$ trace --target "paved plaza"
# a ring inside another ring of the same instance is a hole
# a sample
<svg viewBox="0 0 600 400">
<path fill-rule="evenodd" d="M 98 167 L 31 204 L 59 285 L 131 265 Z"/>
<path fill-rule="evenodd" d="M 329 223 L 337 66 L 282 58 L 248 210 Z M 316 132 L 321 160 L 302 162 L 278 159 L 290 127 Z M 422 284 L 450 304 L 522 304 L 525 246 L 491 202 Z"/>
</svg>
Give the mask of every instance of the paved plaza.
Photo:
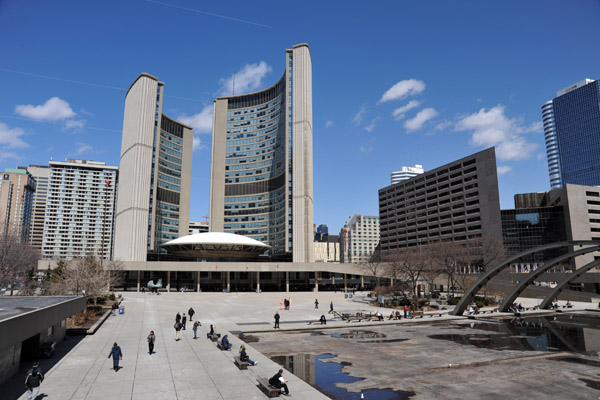
<svg viewBox="0 0 600 400">
<path fill-rule="evenodd" d="M 344 294 L 331 292 L 305 293 L 167 293 L 159 296 L 147 293 L 123 293 L 125 314 L 110 317 L 95 334 L 86 337 L 48 371 L 41 392 L 49 399 L 263 399 L 267 396 L 257 388 L 256 377 L 270 378 L 281 367 L 266 356 L 300 353 L 341 353 L 340 347 L 349 347 L 347 342 L 336 340 L 327 334 L 310 334 L 321 325 L 308 325 L 307 321 L 316 321 L 323 313 L 327 318 L 331 300 L 338 312 L 375 311 L 379 308 L 367 304 L 358 292 L 354 299 L 345 298 Z M 409 339 L 405 341 L 354 344 L 343 360 L 347 363 L 343 371 L 358 377 L 372 377 L 362 382 L 376 387 L 415 391 L 417 398 L 506 398 L 507 391 L 512 394 L 511 398 L 550 398 L 565 386 L 578 390 L 572 398 L 598 398 L 599 391 L 589 387 L 580 378 L 592 380 L 600 371 L 595 367 L 553 360 L 541 354 L 527 354 L 528 360 L 496 362 L 524 356 L 516 353 L 456 346 L 450 341 L 425 339 L 432 329 L 429 321 L 469 321 L 464 317 L 443 316 L 423 319 L 423 323 L 386 321 L 382 324 L 371 322 L 364 323 L 328 322 L 326 332 L 362 329 L 384 333 L 387 339 Z M 242 331 L 261 339 L 247 344 L 248 355 L 259 364 L 240 371 L 232 361 L 242 341 L 230 334 L 233 352 L 221 352 L 206 336 L 211 323 L 220 334 Z M 327 399 L 324 395 L 302 380 L 284 371 L 293 399 Z M 191 305 L 195 311 L 194 320 L 201 320 L 202 326 L 195 341 L 189 320 L 180 341 L 175 341 L 174 319 L 177 312 L 186 313 Z M 119 372 L 112 371 L 112 359 L 107 358 L 114 341 L 122 347 L 123 358 Z M 150 330 L 154 330 L 157 338 L 154 355 L 149 355 L 146 338 Z M 280 310 L 280 298 L 290 296 L 292 301 L 290 310 Z M 281 330 L 273 331 L 273 315 L 277 310 L 281 316 Z M 363 389 L 361 382 L 346 385 L 351 392 Z M 319 300 L 319 310 L 314 309 L 315 297 Z M 463 395 L 465 391 L 474 394 L 470 397 Z M 450 363 L 461 367 L 448 368 Z"/>
</svg>

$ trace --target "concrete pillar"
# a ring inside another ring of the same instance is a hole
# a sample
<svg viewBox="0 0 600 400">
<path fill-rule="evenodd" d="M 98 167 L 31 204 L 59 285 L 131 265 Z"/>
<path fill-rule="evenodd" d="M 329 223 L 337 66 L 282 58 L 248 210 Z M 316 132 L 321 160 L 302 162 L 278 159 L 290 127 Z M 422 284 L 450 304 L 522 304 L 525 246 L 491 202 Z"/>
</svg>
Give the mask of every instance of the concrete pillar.
<svg viewBox="0 0 600 400">
<path fill-rule="evenodd" d="M 343 276 L 344 282 L 344 292 L 347 292 L 347 275 L 345 272 Z"/>
<path fill-rule="evenodd" d="M 141 291 L 140 290 L 140 283 L 141 275 L 141 271 L 138 270 L 137 273 L 137 292 Z"/>
<path fill-rule="evenodd" d="M 197 286 L 197 292 L 200 292 L 200 271 L 197 271 L 197 276 L 196 280 Z"/>
<path fill-rule="evenodd" d="M 315 271 L 315 287 L 314 291 L 317 292 L 318 292 L 319 276 L 319 272 L 317 271 Z"/>
<path fill-rule="evenodd" d="M 361 288 L 364 288 L 364 276 L 361 276 Z"/>
<path fill-rule="evenodd" d="M 228 294 L 230 291 L 230 271 L 227 271 L 226 274 L 226 289 Z"/>
<path fill-rule="evenodd" d="M 289 271 L 287 271 L 285 272 L 286 282 L 286 292 L 289 292 Z"/>
<path fill-rule="evenodd" d="M 260 271 L 257 271 L 256 274 L 256 289 L 257 293 L 260 292 Z"/>
<path fill-rule="evenodd" d="M 390 287 L 393 287 L 394 285 L 394 278 L 392 278 L 394 277 L 390 278 Z"/>
<path fill-rule="evenodd" d="M 171 271 L 167 271 L 167 292 L 170 292 L 170 275 Z"/>
</svg>

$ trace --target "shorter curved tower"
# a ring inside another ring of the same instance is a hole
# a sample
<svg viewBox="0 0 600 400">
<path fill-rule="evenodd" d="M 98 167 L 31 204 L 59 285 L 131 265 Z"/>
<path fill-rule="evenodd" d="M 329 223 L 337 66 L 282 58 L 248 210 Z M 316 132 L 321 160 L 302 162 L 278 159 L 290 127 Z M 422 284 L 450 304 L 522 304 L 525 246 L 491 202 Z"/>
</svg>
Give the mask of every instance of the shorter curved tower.
<svg viewBox="0 0 600 400">
<path fill-rule="evenodd" d="M 546 148 L 549 174 L 551 189 L 556 189 L 563 186 L 560 168 L 558 140 L 554 115 L 553 102 L 549 101 L 542 105 L 542 114 Z"/>
<path fill-rule="evenodd" d="M 210 213 L 211 231 L 233 233 L 250 237 L 271 246 L 271 254 L 274 258 L 305 262 L 313 262 L 313 172 L 312 149 L 312 65 L 308 45 L 300 44 L 286 51 L 286 69 L 282 77 L 276 84 L 262 91 L 242 95 L 217 98 L 214 103 L 212 150 Z"/>
</svg>

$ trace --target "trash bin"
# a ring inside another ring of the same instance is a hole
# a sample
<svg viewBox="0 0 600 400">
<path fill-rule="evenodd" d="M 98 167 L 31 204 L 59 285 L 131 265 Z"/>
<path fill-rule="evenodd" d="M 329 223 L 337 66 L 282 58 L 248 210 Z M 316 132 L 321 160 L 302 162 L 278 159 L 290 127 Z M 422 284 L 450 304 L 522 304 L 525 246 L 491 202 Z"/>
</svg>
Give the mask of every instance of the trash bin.
<svg viewBox="0 0 600 400">
<path fill-rule="evenodd" d="M 348 294 L 344 294 L 344 298 L 348 299 L 346 298 L 348 298 Z"/>
<path fill-rule="evenodd" d="M 352 294 L 348 294 L 348 297 L 351 298 L 354 296 Z"/>
<path fill-rule="evenodd" d="M 124 306 L 119 306 L 119 314 L 124 314 Z"/>
</svg>

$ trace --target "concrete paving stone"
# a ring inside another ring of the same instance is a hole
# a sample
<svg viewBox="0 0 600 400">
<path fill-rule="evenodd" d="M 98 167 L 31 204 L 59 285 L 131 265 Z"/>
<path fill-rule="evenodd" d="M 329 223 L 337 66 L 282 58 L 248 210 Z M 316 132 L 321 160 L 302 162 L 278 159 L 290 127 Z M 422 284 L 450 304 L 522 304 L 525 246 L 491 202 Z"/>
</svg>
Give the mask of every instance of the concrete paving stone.
<svg viewBox="0 0 600 400">
<path fill-rule="evenodd" d="M 163 379 L 155 380 L 148 380 L 136 379 L 133 386 L 133 394 L 138 393 L 171 392 L 175 392 L 174 384 L 171 375 L 163 376 Z"/>
</svg>

